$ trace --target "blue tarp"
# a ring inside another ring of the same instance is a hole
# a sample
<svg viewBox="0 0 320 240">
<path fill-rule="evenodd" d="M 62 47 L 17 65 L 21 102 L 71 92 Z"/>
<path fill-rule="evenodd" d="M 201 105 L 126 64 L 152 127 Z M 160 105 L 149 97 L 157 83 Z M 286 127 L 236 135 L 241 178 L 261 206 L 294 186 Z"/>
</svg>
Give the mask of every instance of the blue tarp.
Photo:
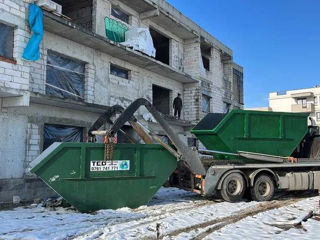
<svg viewBox="0 0 320 240">
<path fill-rule="evenodd" d="M 28 20 L 31 30 L 33 33 L 24 51 L 23 56 L 24 59 L 34 61 L 38 60 L 40 57 L 40 44 L 42 40 L 43 36 L 43 14 L 42 10 L 38 6 L 34 4 L 30 4 L 29 7 L 29 13 Z"/>
</svg>

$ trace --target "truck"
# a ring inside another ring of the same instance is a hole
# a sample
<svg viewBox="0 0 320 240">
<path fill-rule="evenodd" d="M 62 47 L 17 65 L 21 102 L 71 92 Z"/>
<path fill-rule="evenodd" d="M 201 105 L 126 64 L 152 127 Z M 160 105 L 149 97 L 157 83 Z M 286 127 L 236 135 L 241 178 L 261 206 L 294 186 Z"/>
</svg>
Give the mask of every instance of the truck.
<svg viewBox="0 0 320 240">
<path fill-rule="evenodd" d="M 134 208 L 147 203 L 161 186 L 168 180 L 169 185 L 197 193 L 207 197 L 220 196 L 226 201 L 233 202 L 240 201 L 246 196 L 256 201 L 267 201 L 272 199 L 276 190 L 290 191 L 320 189 L 320 158 L 318 126 L 308 126 L 308 113 L 294 113 L 251 111 L 247 110 L 233 110 L 227 114 L 215 113 L 208 113 L 191 131 L 203 145 L 200 149 L 197 144 L 188 145 L 176 134 L 163 117 L 148 100 L 142 98 L 134 101 L 126 110 L 119 106 L 110 107 L 93 125 L 89 131 L 90 143 L 54 143 L 31 163 L 31 172 L 36 174 L 48 185 L 81 212 L 90 212 L 98 209 L 128 207 Z M 150 130 L 141 125 L 133 115 L 143 105 L 163 129 L 171 143 L 166 143 Z M 145 144 L 137 143 L 128 136 L 132 144 L 118 144 L 115 137 L 125 123 L 129 123 Z M 104 143 L 95 143 L 96 135 L 103 135 Z M 111 125 L 110 129 L 99 131 L 99 128 L 107 122 Z M 114 123 L 112 119 L 116 114 L 121 114 Z"/>
</svg>

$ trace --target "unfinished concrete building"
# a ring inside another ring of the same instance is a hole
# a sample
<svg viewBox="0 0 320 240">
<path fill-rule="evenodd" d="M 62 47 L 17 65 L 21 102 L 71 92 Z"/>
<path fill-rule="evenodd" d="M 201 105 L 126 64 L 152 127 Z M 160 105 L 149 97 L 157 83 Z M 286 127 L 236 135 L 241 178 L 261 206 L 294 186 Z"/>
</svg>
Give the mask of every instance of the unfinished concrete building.
<svg viewBox="0 0 320 240">
<path fill-rule="evenodd" d="M 51 194 L 42 182 L 28 172 L 29 163 L 54 141 L 85 141 L 87 130 L 107 107 L 117 104 L 127 107 L 133 100 L 141 97 L 149 99 L 163 115 L 173 115 L 172 101 L 179 92 L 183 98 L 182 121 L 170 121 L 183 136 L 185 130 L 209 112 L 225 112 L 235 108 L 243 108 L 243 68 L 233 62 L 233 53 L 230 49 L 181 13 L 164 0 L 53 0 L 62 7 L 62 13 L 43 11 L 44 35 L 41 45 L 41 58 L 36 61 L 26 61 L 21 57 L 31 35 L 27 19 L 30 0 L 0 0 L 0 129 L 2 133 L 0 140 L 0 202 L 12 202 L 13 195 L 25 201 L 45 197 Z M 155 58 L 126 46 L 110 38 L 106 29 L 106 24 L 109 20 L 127 29 L 138 28 L 149 28 L 156 52 Z M 143 108 L 138 114 L 144 115 Z"/>
</svg>

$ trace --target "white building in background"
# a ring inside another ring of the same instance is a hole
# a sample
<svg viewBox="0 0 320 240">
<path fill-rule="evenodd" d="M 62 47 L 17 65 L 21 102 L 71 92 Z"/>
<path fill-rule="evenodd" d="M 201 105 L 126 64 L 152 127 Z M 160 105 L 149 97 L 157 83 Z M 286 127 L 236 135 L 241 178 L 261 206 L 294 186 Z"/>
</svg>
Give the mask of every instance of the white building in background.
<svg viewBox="0 0 320 240">
<path fill-rule="evenodd" d="M 273 111 L 294 112 L 310 112 L 310 116 L 317 125 L 320 126 L 320 109 L 319 100 L 320 94 L 320 86 L 316 86 L 312 88 L 285 91 L 287 92 L 284 93 L 271 92 L 269 95 L 269 106 Z"/>
<path fill-rule="evenodd" d="M 251 108 L 247 110 L 269 111 L 282 112 L 309 112 L 312 119 L 313 124 L 320 126 L 320 86 L 316 86 L 312 88 L 310 88 L 293 90 L 289 90 L 284 92 L 271 92 L 269 95 L 269 107 Z"/>
</svg>

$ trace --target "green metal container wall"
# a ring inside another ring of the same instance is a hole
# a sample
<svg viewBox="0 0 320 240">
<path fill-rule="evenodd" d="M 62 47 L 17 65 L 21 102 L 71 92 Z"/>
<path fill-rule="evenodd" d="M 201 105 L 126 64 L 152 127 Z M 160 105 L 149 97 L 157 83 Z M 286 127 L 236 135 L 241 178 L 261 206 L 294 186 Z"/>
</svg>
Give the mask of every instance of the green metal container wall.
<svg viewBox="0 0 320 240">
<path fill-rule="evenodd" d="M 101 209 L 114 209 L 124 207 L 134 208 L 148 203 L 152 197 L 168 178 L 170 174 L 174 171 L 177 165 L 177 160 L 169 152 L 159 145 L 131 144 L 116 144 L 114 155 L 114 160 L 128 160 L 128 170 L 100 171 L 93 171 L 92 164 L 94 165 L 96 161 L 102 163 L 104 158 L 104 145 L 92 143 L 56 143 L 40 155 L 38 161 L 31 171 L 41 178 L 50 187 L 81 212 L 89 212 Z"/>
<path fill-rule="evenodd" d="M 307 120 L 309 113 L 294 113 L 272 112 L 253 111 L 243 110 L 233 110 L 218 122 L 210 124 L 213 115 L 208 114 L 205 118 L 201 120 L 197 126 L 191 130 L 191 133 L 195 134 L 207 149 L 235 153 L 239 151 L 245 151 L 280 156 L 290 156 L 298 145 L 302 140 L 308 131 Z"/>
</svg>

